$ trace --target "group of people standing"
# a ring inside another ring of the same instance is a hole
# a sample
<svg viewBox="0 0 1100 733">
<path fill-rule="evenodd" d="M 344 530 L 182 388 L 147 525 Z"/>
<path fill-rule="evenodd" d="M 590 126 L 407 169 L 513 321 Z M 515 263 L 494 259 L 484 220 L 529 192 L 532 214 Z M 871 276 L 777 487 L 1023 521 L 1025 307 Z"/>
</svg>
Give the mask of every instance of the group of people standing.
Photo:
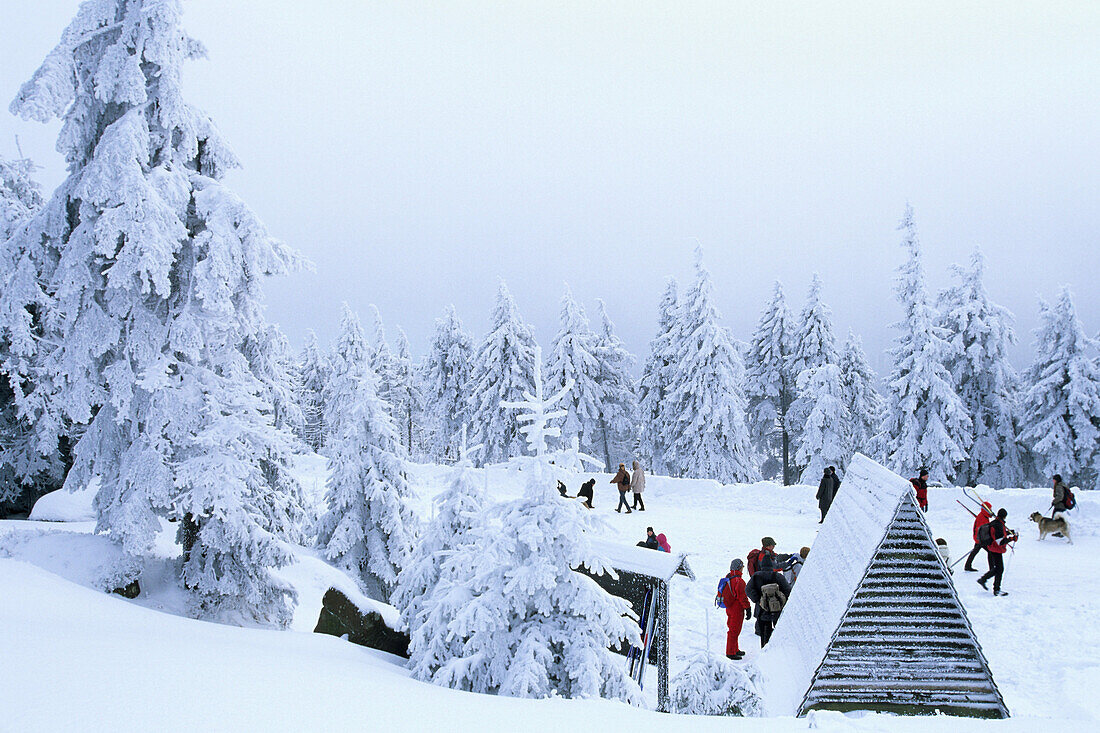
<svg viewBox="0 0 1100 733">
<path fill-rule="evenodd" d="M 775 540 L 770 537 L 762 537 L 761 547 L 750 552 L 746 561 L 736 557 L 731 561 L 729 574 L 720 581 L 716 603 L 725 610 L 727 617 L 727 633 L 726 656 L 732 660 L 743 659 L 744 653 L 739 646 L 739 638 L 744 622 L 756 617 L 754 631 L 760 637 L 761 649 L 768 643 L 802 565 L 810 550 L 804 546 L 798 554 L 780 555 L 775 552 Z M 743 573 L 748 569 L 749 581 L 743 580 Z"/>
<path fill-rule="evenodd" d="M 645 511 L 644 501 L 642 497 L 645 487 L 645 476 L 644 471 L 636 459 L 632 464 L 633 475 L 627 471 L 624 463 L 620 463 L 618 471 L 609 483 L 615 484 L 619 492 L 619 502 L 615 512 L 621 513 L 624 506 L 628 515 L 632 510 Z M 633 509 L 627 500 L 627 496 L 629 492 L 633 492 Z"/>
</svg>

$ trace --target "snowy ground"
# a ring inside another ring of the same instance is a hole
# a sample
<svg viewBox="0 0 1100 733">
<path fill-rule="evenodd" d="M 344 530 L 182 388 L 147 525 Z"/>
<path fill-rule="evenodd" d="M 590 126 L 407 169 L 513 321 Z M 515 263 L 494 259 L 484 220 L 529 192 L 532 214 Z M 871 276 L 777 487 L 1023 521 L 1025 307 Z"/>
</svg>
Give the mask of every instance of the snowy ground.
<svg viewBox="0 0 1100 733">
<path fill-rule="evenodd" d="M 164 559 L 151 565 L 142 577 L 143 595 L 132 602 L 100 591 L 109 580 L 112 547 L 86 522 L 0 521 L 0 688 L 15 705 L 6 705 L 0 731 L 73 729 L 98 730 L 312 730 L 379 724 L 393 730 L 512 730 L 518 720 L 579 729 L 649 727 L 674 730 L 727 729 L 730 720 L 665 716 L 607 701 L 525 701 L 460 693 L 409 680 L 398 659 L 311 632 L 325 588 L 349 581 L 308 551 L 281 573 L 299 589 L 300 603 L 290 632 L 241 628 L 183 618 L 184 600 L 171 579 L 172 528 L 167 526 L 158 550 Z M 1001 722 L 895 718 L 891 716 L 819 714 L 803 719 L 742 721 L 751 730 L 801 730 L 812 727 L 834 730 L 1033 730 L 1042 718 L 1096 724 L 1087 691 L 1100 685 L 1100 633 L 1091 593 L 1098 569 L 1097 534 L 1087 519 L 1100 509 L 1100 499 L 1081 494 L 1074 547 L 1052 537 L 1041 543 L 1027 515 L 1049 504 L 1047 489 L 997 491 L 988 498 L 1009 510 L 1009 522 L 1023 537 L 1007 560 L 1006 597 L 994 599 L 957 566 L 956 585 L 1014 719 Z M 648 478 L 645 513 L 615 514 L 617 494 L 604 475 L 597 480 L 596 513 L 606 519 L 606 538 L 632 544 L 642 538 L 647 524 L 668 535 L 674 551 L 688 551 L 698 582 L 675 578 L 670 601 L 672 650 L 675 656 L 706 646 L 721 652 L 724 642 L 724 612 L 713 608 L 714 587 L 734 556 L 744 557 L 765 533 L 776 538 L 781 552 L 813 544 L 818 518 L 812 487 L 720 486 L 714 482 Z M 955 502 L 960 490 L 931 489 L 929 519 L 934 535 L 946 538 L 955 557 L 970 547 L 970 516 Z M 432 498 L 446 484 L 446 468 L 416 465 L 411 471 L 417 512 L 428 517 Z M 482 473 L 491 496 L 502 500 L 518 496 L 521 483 L 507 469 L 494 467 Z M 307 456 L 298 465 L 307 491 L 318 497 L 323 488 L 323 461 Z M 88 517 L 78 502 L 67 496 L 41 512 L 57 519 Z M 741 641 L 751 662 L 759 646 L 748 623 Z"/>
</svg>

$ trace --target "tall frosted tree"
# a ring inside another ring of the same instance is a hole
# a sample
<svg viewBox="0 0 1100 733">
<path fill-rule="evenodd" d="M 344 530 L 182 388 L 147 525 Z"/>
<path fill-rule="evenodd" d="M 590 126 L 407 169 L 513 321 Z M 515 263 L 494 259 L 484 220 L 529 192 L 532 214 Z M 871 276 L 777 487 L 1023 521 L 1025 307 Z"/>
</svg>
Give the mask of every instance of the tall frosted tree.
<svg viewBox="0 0 1100 733">
<path fill-rule="evenodd" d="M 892 325 L 900 332 L 891 351 L 894 364 L 888 383 L 887 411 L 881 439 L 888 466 L 902 475 L 915 475 L 920 466 L 927 467 L 933 480 L 944 482 L 954 481 L 957 469 L 967 458 L 972 434 L 971 422 L 964 405 L 955 390 L 951 375 L 945 365 L 952 351 L 944 329 L 936 325 L 936 315 L 928 301 L 920 245 L 911 207 L 907 207 L 898 229 L 905 232 L 902 244 L 908 255 L 907 261 L 899 268 L 894 287 L 904 312 L 902 320 Z"/>
<path fill-rule="evenodd" d="M 875 439 L 884 415 L 885 403 L 876 386 L 877 378 L 868 362 L 860 338 L 850 331 L 841 353 L 839 365 L 842 383 L 844 404 L 849 414 L 849 422 L 847 426 L 847 442 L 853 452 L 857 451 L 878 458 Z"/>
<path fill-rule="evenodd" d="M 670 448 L 676 416 L 668 400 L 675 358 L 682 338 L 683 329 L 677 282 L 670 277 L 658 307 L 658 327 L 657 334 L 650 344 L 650 353 L 644 365 L 639 387 L 639 410 L 640 414 L 639 439 L 639 451 L 654 472 L 672 475 L 678 472 L 671 461 Z"/>
<path fill-rule="evenodd" d="M 667 400 L 676 418 L 669 452 L 674 463 L 684 476 L 715 479 L 724 483 L 759 481 L 760 476 L 745 419 L 747 403 L 744 393 L 744 365 L 729 332 L 721 323 L 721 317 L 713 301 L 713 287 L 709 272 L 703 267 L 701 250 L 696 250 L 695 275 L 693 287 L 685 294 L 682 306 L 682 335 L 674 360 Z"/>
<path fill-rule="evenodd" d="M 1024 468 L 1018 446 L 1017 405 L 1017 376 L 1008 360 L 1008 349 L 1016 340 L 1011 313 L 990 300 L 983 281 L 984 259 L 979 249 L 974 251 L 968 268 L 954 266 L 953 272 L 957 282 L 939 294 L 940 325 L 946 331 L 952 349 L 947 361 L 947 366 L 972 423 L 973 440 L 968 457 L 959 467 L 958 479 L 962 484 L 973 486 L 980 482 L 997 488 L 1023 486 Z"/>
<path fill-rule="evenodd" d="M 802 467 L 800 483 L 813 484 L 821 478 L 825 467 L 832 466 L 843 472 L 854 451 L 849 441 L 851 417 L 846 404 L 842 374 L 839 366 L 832 364 L 825 364 L 800 371 L 797 382 L 798 397 L 792 405 L 789 414 L 791 419 L 798 422 L 801 427 L 796 456 L 797 464 Z"/>
<path fill-rule="evenodd" d="M 1035 332 L 1036 358 L 1024 377 L 1025 389 L 1022 398 L 1021 443 L 1030 449 L 1035 466 L 1044 482 L 1057 472 L 1069 484 L 1100 490 L 1100 367 L 1096 360 L 1097 341 L 1087 336 L 1077 314 L 1069 287 L 1064 287 L 1055 303 L 1040 302 L 1040 326 Z"/>
<path fill-rule="evenodd" d="M 492 316 L 491 329 L 481 344 L 474 358 L 468 390 L 469 420 L 474 429 L 473 441 L 482 445 L 481 464 L 498 462 L 523 454 L 523 441 L 514 416 L 500 408 L 501 402 L 522 399 L 524 391 L 533 393 L 535 388 L 532 379 L 536 343 L 531 327 L 522 322 L 514 300 L 505 283 L 501 281 Z"/>
<path fill-rule="evenodd" d="M 302 425 L 301 438 L 313 451 L 320 451 L 324 443 L 325 428 L 324 423 L 324 405 L 323 396 L 329 373 L 328 359 L 318 345 L 315 333 L 309 329 L 306 337 L 306 341 L 299 358 L 300 390 L 299 401 L 302 412 Z"/>
<path fill-rule="evenodd" d="M 766 305 L 751 341 L 746 360 L 746 394 L 748 401 L 748 423 L 754 446 L 762 459 L 762 473 L 765 478 L 781 475 L 784 485 L 789 485 L 793 480 L 790 434 L 787 427 L 786 416 L 794 399 L 797 374 L 792 373 L 792 353 L 794 338 L 794 321 L 787 304 L 781 283 L 776 281 L 771 299 Z"/>
<path fill-rule="evenodd" d="M 285 274 L 297 265 L 297 256 L 272 238 L 248 206 L 220 182 L 237 163 L 208 116 L 183 100 L 180 80 L 183 61 L 204 55 L 202 46 L 182 32 L 179 0 L 91 0 L 82 3 L 59 43 L 14 100 L 11 110 L 27 119 L 64 121 L 58 146 L 67 159 L 69 175 L 42 210 L 15 236 L 15 245 L 35 265 L 40 283 L 48 283 L 50 317 L 32 368 L 33 391 L 23 399 L 43 442 L 55 441 L 67 421 L 82 430 L 65 485 L 75 488 L 101 478 L 95 502 L 97 525 L 133 557 L 150 553 L 163 516 L 179 515 L 183 581 L 202 607 L 282 624 L 289 618 L 293 592 L 268 571 L 291 560 L 282 542 L 268 529 L 260 503 L 273 490 L 268 460 L 284 453 L 289 436 L 274 427 L 264 388 L 243 351 L 248 340 L 264 334 L 261 287 L 264 276 Z M 17 304 L 9 301 L 4 312 L 17 312 Z"/>
<path fill-rule="evenodd" d="M 595 454 L 603 456 L 607 471 L 619 462 L 612 457 L 624 457 L 632 453 L 637 439 L 637 425 L 638 405 L 634 382 L 631 373 L 636 361 L 616 334 L 614 325 L 607 314 L 604 302 L 597 298 L 597 310 L 601 325 L 595 335 L 594 354 L 597 360 L 598 381 L 602 391 L 599 418 L 600 441 Z"/>
<path fill-rule="evenodd" d="M 464 329 L 452 305 L 448 305 L 442 318 L 436 320 L 436 327 L 426 361 L 424 382 L 425 398 L 435 437 L 435 457 L 452 460 L 458 458 L 459 434 L 468 421 L 469 402 L 466 390 L 470 381 L 474 354 L 471 337 Z"/>
<path fill-rule="evenodd" d="M 567 444 L 574 436 L 578 438 L 582 451 L 594 452 L 602 437 L 599 423 L 603 398 L 603 390 L 599 382 L 599 363 L 596 353 L 596 339 L 583 308 L 574 298 L 568 284 L 561 301 L 560 328 L 553 341 L 546 369 L 546 387 L 548 392 L 554 393 L 571 383 L 570 389 L 561 406 L 566 412 L 561 428 L 563 444 Z"/>
<path fill-rule="evenodd" d="M 791 373 L 796 376 L 804 370 L 837 363 L 838 355 L 831 319 L 831 311 L 821 299 L 822 282 L 819 275 L 814 273 L 806 301 L 793 330 L 791 357 Z"/>
<path fill-rule="evenodd" d="M 409 456 L 414 456 L 416 450 L 420 427 L 423 405 L 419 379 L 416 368 L 412 361 L 410 345 L 404 330 L 398 327 L 396 340 L 397 348 L 394 358 L 395 372 L 395 382 L 393 411 L 400 438 Z"/>
<path fill-rule="evenodd" d="M 371 597 L 387 600 L 397 582 L 399 572 L 407 563 L 416 529 L 415 519 L 406 505 L 410 492 L 405 476 L 405 454 L 390 414 L 377 394 L 377 379 L 364 356 L 367 349 L 359 319 L 345 304 L 341 334 L 337 342 L 332 362 L 332 372 L 325 398 L 327 423 L 330 427 L 330 441 L 327 447 L 329 477 L 326 493 L 327 510 L 318 523 L 318 543 L 330 560 L 358 576 Z"/>
<path fill-rule="evenodd" d="M 377 379 L 377 392 L 392 417 L 397 421 L 396 405 L 400 398 L 399 372 L 400 368 L 396 354 L 390 349 L 386 336 L 383 320 L 377 307 L 371 303 L 370 308 L 372 314 L 374 330 L 372 342 L 368 349 L 368 362 Z"/>
</svg>

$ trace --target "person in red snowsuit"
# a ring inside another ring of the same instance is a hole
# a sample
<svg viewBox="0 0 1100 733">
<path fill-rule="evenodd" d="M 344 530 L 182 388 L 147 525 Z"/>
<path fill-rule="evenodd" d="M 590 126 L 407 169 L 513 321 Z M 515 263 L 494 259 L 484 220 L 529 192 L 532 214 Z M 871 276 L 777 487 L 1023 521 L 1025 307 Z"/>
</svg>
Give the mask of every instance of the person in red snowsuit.
<svg viewBox="0 0 1100 733">
<path fill-rule="evenodd" d="M 910 481 L 914 488 L 918 505 L 922 511 L 927 511 L 928 507 L 927 492 L 927 481 L 929 474 L 928 469 L 922 468 L 920 471 L 919 478 L 911 478 Z"/>
<path fill-rule="evenodd" d="M 738 558 L 731 561 L 730 572 L 726 577 L 729 581 L 722 590 L 722 598 L 727 616 L 727 625 L 728 629 L 726 651 L 727 658 L 736 660 L 744 657 L 744 652 L 740 650 L 738 640 L 744 621 L 751 619 L 751 605 L 745 590 L 746 584 L 742 577 L 744 562 Z"/>
<path fill-rule="evenodd" d="M 976 516 L 973 525 L 973 536 L 974 546 L 967 559 L 964 566 L 965 571 L 970 572 L 977 572 L 977 569 L 973 568 L 973 563 L 982 548 L 978 541 L 978 534 L 981 527 L 990 522 L 993 516 L 993 512 L 992 505 L 988 502 L 983 502 L 980 511 Z"/>
</svg>

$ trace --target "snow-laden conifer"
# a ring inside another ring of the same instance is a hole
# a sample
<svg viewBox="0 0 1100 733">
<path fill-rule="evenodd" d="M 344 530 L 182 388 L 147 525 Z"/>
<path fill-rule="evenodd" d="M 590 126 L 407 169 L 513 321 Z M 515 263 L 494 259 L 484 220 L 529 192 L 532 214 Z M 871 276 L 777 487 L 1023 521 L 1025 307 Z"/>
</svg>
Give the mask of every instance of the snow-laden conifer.
<svg viewBox="0 0 1100 733">
<path fill-rule="evenodd" d="M 832 466 L 843 472 L 848 460 L 854 452 L 854 447 L 849 443 L 851 418 L 846 405 L 842 375 L 840 367 L 831 363 L 803 370 L 798 376 L 797 385 L 798 397 L 792 405 L 789 416 L 801 426 L 795 459 L 797 465 L 803 467 L 799 482 L 806 485 L 820 480 L 825 467 Z"/>
<path fill-rule="evenodd" d="M 791 357 L 791 373 L 796 377 L 804 370 L 828 364 L 837 364 L 838 356 L 831 318 L 831 309 L 821 300 L 822 281 L 816 272 L 812 280 L 806 303 L 800 313 L 793 333 Z"/>
<path fill-rule="evenodd" d="M 658 307 L 658 323 L 657 334 L 650 343 L 650 353 L 643 367 L 643 372 L 639 385 L 639 451 L 653 473 L 678 474 L 676 467 L 670 463 L 670 451 L 675 415 L 668 399 L 675 358 L 682 338 L 683 324 L 676 280 L 670 277 Z"/>
<path fill-rule="evenodd" d="M 902 320 L 892 326 L 900 331 L 892 351 L 894 365 L 887 384 L 888 390 L 886 418 L 880 437 L 888 467 L 904 475 L 915 475 L 919 468 L 928 467 L 932 480 L 947 482 L 954 480 L 957 466 L 966 460 L 971 438 L 971 423 L 964 404 L 957 394 L 945 364 L 952 351 L 944 330 L 936 325 L 936 316 L 928 301 L 919 241 L 911 207 L 907 206 L 899 228 L 905 232 L 902 244 L 908 255 L 907 261 L 899 268 L 895 288 L 904 312 Z"/>
<path fill-rule="evenodd" d="M 604 394 L 599 381 L 600 364 L 596 353 L 596 339 L 583 308 L 574 298 L 567 284 L 561 301 L 560 328 L 553 341 L 546 369 L 546 389 L 553 394 L 570 383 L 571 389 L 561 404 L 566 413 L 561 428 L 563 437 L 567 443 L 573 436 L 579 438 L 581 450 L 595 452 L 601 437 L 599 421 Z"/>
<path fill-rule="evenodd" d="M 327 510 L 318 523 L 318 543 L 332 562 L 359 576 L 368 595 L 384 600 L 388 598 L 409 555 L 416 527 L 407 503 L 410 492 L 405 476 L 405 454 L 388 411 L 377 393 L 377 379 L 365 358 L 367 348 L 358 317 L 345 305 L 342 330 L 333 355 L 332 372 L 325 395 L 326 421 L 330 428 L 330 439 L 327 446 L 329 477 L 326 493 Z"/>
<path fill-rule="evenodd" d="M 8 239 L 22 223 L 42 206 L 43 200 L 39 184 L 32 176 L 36 167 L 31 160 L 25 158 L 10 160 L 0 154 L 0 244 Z"/>
<path fill-rule="evenodd" d="M 368 348 L 369 358 L 369 365 L 377 380 L 377 392 L 387 410 L 397 423 L 396 405 L 400 398 L 399 373 L 400 369 L 396 355 L 389 347 L 381 314 L 375 304 L 370 305 L 374 329 L 373 338 Z"/>
<path fill-rule="evenodd" d="M 946 364 L 972 423 L 973 440 L 968 457 L 959 467 L 958 482 L 969 487 L 982 483 L 998 488 L 1023 486 L 1024 471 L 1018 445 L 1016 374 L 1008 359 L 1008 348 L 1016 342 L 1012 314 L 991 301 L 983 283 L 984 259 L 979 249 L 974 251 L 968 268 L 954 266 L 953 273 L 958 282 L 940 293 L 940 325 L 946 330 L 952 350 Z"/>
<path fill-rule="evenodd" d="M 522 322 L 514 300 L 503 280 L 500 285 L 492 316 L 491 329 L 479 347 L 474 358 L 468 390 L 469 420 L 474 429 L 472 441 L 483 445 L 480 464 L 498 462 L 523 454 L 523 441 L 514 415 L 500 409 L 501 402 L 521 399 L 525 391 L 533 393 L 536 387 L 531 381 L 534 368 L 535 339 L 531 327 Z"/>
<path fill-rule="evenodd" d="M 1055 303 L 1040 302 L 1040 325 L 1035 331 L 1036 358 L 1025 376 L 1025 390 L 1022 398 L 1021 441 L 1031 452 L 1035 466 L 1044 482 L 1058 472 L 1067 484 L 1100 490 L 1100 367 L 1096 360 L 1097 341 L 1087 336 L 1077 314 L 1069 287 L 1064 287 Z"/>
<path fill-rule="evenodd" d="M 766 305 L 752 339 L 746 359 L 746 394 L 748 401 L 748 423 L 754 446 L 762 460 L 762 473 L 765 478 L 781 476 L 785 486 L 793 482 L 790 438 L 785 419 L 794 398 L 796 374 L 791 371 L 794 334 L 793 316 L 789 310 L 781 284 L 777 280 L 771 298 Z"/>
<path fill-rule="evenodd" d="M 150 552 L 163 515 L 178 515 L 184 548 L 183 579 L 202 606 L 280 623 L 288 620 L 292 590 L 274 579 L 268 569 L 289 562 L 289 552 L 267 528 L 260 503 L 272 487 L 265 464 L 287 437 L 273 426 L 264 388 L 243 352 L 247 340 L 264 333 L 260 291 L 264 275 L 284 274 L 297 265 L 297 256 L 271 237 L 247 205 L 221 184 L 222 175 L 237 164 L 209 117 L 184 101 L 181 91 L 182 62 L 203 55 L 202 46 L 181 31 L 179 0 L 91 0 L 83 3 L 59 43 L 14 100 L 11 111 L 31 120 L 63 119 L 59 147 L 68 161 L 69 175 L 47 203 L 12 239 L 48 289 L 50 314 L 33 367 L 34 391 L 23 401 L 44 444 L 56 439 L 68 421 L 82 429 L 66 484 L 75 488 L 102 479 L 95 503 L 99 531 L 109 533 L 131 557 Z"/>
<path fill-rule="evenodd" d="M 756 667 L 744 667 L 737 662 L 719 657 L 707 651 L 699 651 L 689 657 L 685 666 L 672 680 L 671 704 L 672 712 L 687 715 L 754 717 L 763 716 L 765 712 L 760 686 L 759 674 Z"/>
<path fill-rule="evenodd" d="M 594 453 L 603 456 L 606 471 L 621 460 L 612 457 L 625 457 L 632 454 L 637 440 L 638 404 L 634 381 L 631 373 L 636 360 L 615 332 L 615 328 L 607 313 L 604 301 L 597 299 L 597 309 L 601 327 L 596 331 L 594 354 L 597 360 L 600 387 L 602 391 L 599 420 L 600 437 Z"/>
<path fill-rule="evenodd" d="M 671 378 L 666 400 L 675 419 L 669 452 L 673 463 L 684 476 L 714 479 L 724 483 L 759 481 L 760 476 L 746 423 L 746 400 L 743 387 L 744 369 L 742 359 L 728 330 L 720 322 L 721 317 L 713 301 L 713 287 L 709 273 L 703 266 L 701 249 L 697 249 L 695 262 L 696 276 L 692 287 L 685 295 L 681 306 L 682 334 L 672 363 Z"/>
<path fill-rule="evenodd" d="M 442 318 L 436 320 L 436 328 L 424 369 L 425 399 L 435 438 L 434 457 L 449 460 L 457 459 L 459 431 L 466 425 L 469 406 L 466 389 L 470 381 L 473 356 L 472 338 L 463 328 L 453 305 L 448 305 Z"/>
<path fill-rule="evenodd" d="M 306 337 L 306 341 L 299 358 L 300 392 L 299 399 L 303 418 L 301 438 L 313 451 L 320 451 L 324 443 L 324 407 L 323 396 L 329 373 L 328 359 L 319 347 L 314 332 L 309 330 Z"/>
<path fill-rule="evenodd" d="M 839 362 L 845 406 L 849 415 L 847 442 L 851 449 L 867 455 L 875 455 L 875 437 L 880 428 L 885 408 L 885 403 L 876 386 L 877 378 L 868 362 L 860 338 L 850 331 L 842 350 Z"/>
<path fill-rule="evenodd" d="M 417 439 L 420 433 L 423 402 L 417 370 L 412 360 L 410 346 L 405 331 L 398 326 L 396 343 L 397 347 L 394 356 L 395 378 L 393 396 L 394 400 L 393 412 L 400 439 L 408 455 L 413 457 L 418 446 Z"/>
</svg>

